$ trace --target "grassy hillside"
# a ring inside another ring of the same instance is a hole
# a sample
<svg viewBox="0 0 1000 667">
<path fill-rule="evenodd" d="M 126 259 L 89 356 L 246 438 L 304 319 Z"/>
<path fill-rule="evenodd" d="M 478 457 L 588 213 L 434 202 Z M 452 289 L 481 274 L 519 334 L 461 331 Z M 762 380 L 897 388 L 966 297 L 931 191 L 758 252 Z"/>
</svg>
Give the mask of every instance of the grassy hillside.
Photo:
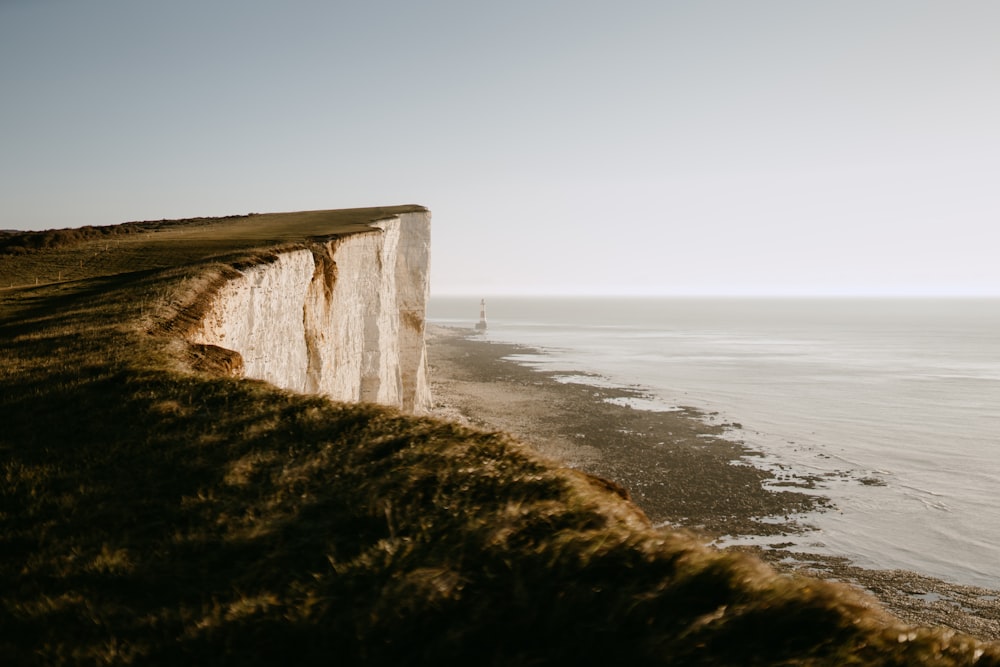
<svg viewBox="0 0 1000 667">
<path fill-rule="evenodd" d="M 254 216 L 162 225 L 127 233 L 65 239 L 65 244 L 0 254 L 0 297 L 0 663 L 19 664 L 495 664 L 967 664 L 1000 665 L 1000 650 L 944 630 L 905 628 L 851 592 L 830 584 L 776 575 L 753 559 L 710 551 L 684 535 L 652 529 L 641 512 L 590 477 L 553 465 L 510 438 L 369 405 L 344 405 L 210 372 L 212 365 L 178 335 L 212 289 L 237 267 L 315 237 L 348 232 L 401 208 Z"/>
</svg>

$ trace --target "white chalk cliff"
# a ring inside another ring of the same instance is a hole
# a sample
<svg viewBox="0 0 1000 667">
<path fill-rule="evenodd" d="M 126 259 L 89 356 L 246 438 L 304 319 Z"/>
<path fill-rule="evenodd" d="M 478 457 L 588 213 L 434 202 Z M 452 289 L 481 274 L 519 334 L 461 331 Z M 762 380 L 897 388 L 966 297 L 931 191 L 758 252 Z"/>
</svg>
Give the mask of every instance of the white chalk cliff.
<svg viewBox="0 0 1000 667">
<path fill-rule="evenodd" d="M 364 401 L 396 406 L 408 412 L 425 412 L 431 405 L 424 337 L 426 304 L 429 293 L 430 212 L 405 213 L 373 223 L 371 230 L 337 237 L 309 248 L 280 253 L 276 261 L 243 269 L 241 277 L 228 281 L 216 294 L 208 312 L 189 337 L 192 343 L 214 345 L 238 352 L 243 358 L 244 375 L 296 391 L 323 394 L 340 401 Z"/>
</svg>

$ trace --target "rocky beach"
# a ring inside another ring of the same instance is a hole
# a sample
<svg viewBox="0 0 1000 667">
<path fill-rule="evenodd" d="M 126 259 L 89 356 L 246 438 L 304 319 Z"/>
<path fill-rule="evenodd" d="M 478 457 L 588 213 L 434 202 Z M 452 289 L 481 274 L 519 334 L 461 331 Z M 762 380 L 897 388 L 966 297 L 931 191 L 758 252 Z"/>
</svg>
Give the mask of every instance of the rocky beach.
<svg viewBox="0 0 1000 667">
<path fill-rule="evenodd" d="M 732 547 L 750 550 L 780 570 L 845 582 L 867 591 L 902 620 L 916 624 L 943 625 L 985 640 L 1000 640 L 1000 592 L 951 583 L 900 570 L 873 570 L 857 567 L 843 556 L 797 553 L 781 537 L 809 532 L 808 514 L 835 510 L 827 498 L 812 492 L 816 479 L 788 476 L 778 480 L 772 472 L 752 465 L 757 453 L 738 441 L 739 425 L 685 406 L 660 412 L 632 407 L 648 398 L 641 387 L 614 387 L 597 377 L 538 370 L 511 360 L 510 356 L 534 352 L 528 347 L 487 341 L 472 330 L 430 326 L 427 339 L 435 414 L 482 428 L 510 432 L 553 460 L 612 481 L 657 524 L 696 533 L 708 543 L 723 537 L 769 536 L 773 538 L 767 547 Z"/>
</svg>

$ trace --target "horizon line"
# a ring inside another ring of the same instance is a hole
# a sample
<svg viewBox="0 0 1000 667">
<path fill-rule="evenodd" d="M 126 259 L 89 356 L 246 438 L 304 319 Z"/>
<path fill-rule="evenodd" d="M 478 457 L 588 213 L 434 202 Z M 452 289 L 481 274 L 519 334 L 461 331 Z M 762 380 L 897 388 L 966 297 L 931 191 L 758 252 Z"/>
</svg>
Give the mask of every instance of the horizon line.
<svg viewBox="0 0 1000 667">
<path fill-rule="evenodd" d="M 890 292 L 866 293 L 781 293 L 777 292 L 739 293 L 714 292 L 710 293 L 682 293 L 574 292 L 435 292 L 431 289 L 431 298 L 618 298 L 665 298 L 694 299 L 705 298 L 738 299 L 744 298 L 799 299 L 1000 299 L 1000 293 L 912 293 Z"/>
</svg>

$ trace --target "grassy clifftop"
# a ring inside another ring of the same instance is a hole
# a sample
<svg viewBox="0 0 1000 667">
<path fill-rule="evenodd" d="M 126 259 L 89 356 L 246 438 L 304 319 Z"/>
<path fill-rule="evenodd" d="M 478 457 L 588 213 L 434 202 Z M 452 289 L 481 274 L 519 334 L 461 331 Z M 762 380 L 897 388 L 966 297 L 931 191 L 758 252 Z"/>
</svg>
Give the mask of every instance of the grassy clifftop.
<svg viewBox="0 0 1000 667">
<path fill-rule="evenodd" d="M 369 405 L 343 405 L 205 371 L 177 332 L 213 288 L 240 266 L 316 237 L 359 230 L 369 221 L 413 207 L 205 219 L 115 235 L 69 239 L 67 244 L 0 255 L 0 296 L 0 654 L 3 664 L 565 664 L 989 664 L 1000 665 L 1000 650 L 944 630 L 905 628 L 846 589 L 820 582 L 777 575 L 750 558 L 710 551 L 684 535 L 654 530 L 637 509 L 591 478 L 545 461 L 511 438 Z"/>
</svg>

